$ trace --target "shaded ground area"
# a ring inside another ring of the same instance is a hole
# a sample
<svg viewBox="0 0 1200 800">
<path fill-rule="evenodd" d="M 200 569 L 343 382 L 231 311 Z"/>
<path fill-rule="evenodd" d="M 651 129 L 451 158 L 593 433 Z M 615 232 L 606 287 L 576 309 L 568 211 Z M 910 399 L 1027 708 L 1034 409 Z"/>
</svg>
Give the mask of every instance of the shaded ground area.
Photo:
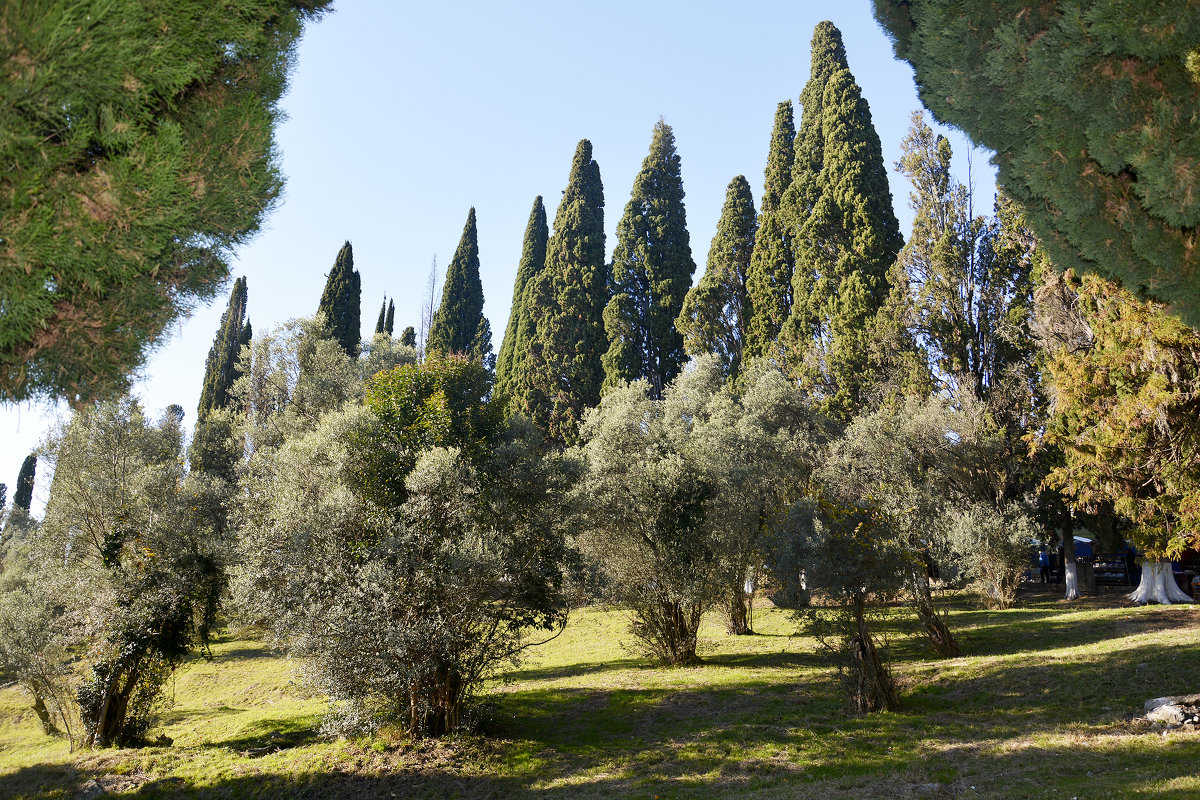
<svg viewBox="0 0 1200 800">
<path fill-rule="evenodd" d="M 865 717 L 846 714 L 833 662 L 791 615 L 763 607 L 756 616 L 757 636 L 727 637 L 714 617 L 703 632 L 704 666 L 659 670 L 621 648 L 628 631 L 622 613 L 589 609 L 577 615 L 563 635 L 490 686 L 477 717 L 477 733 L 437 743 L 396 740 L 329 741 L 318 736 L 323 700 L 306 696 L 293 681 L 291 665 L 253 640 L 227 641 L 214 648 L 214 661 L 198 660 L 181 671 L 175 686 L 176 705 L 163 725 L 175 747 L 69 755 L 61 743 L 43 736 L 14 686 L 0 691 L 0 797 L 60 798 L 118 796 L 157 798 L 303 797 L 364 798 L 765 798 L 788 797 L 907 798 L 1110 797 L 1173 798 L 1200 795 L 1200 733 L 1157 731 L 1135 718 L 1148 697 L 1200 691 L 1200 609 L 1128 607 L 1115 592 L 1066 605 L 1051 591 L 1032 590 L 1015 610 L 983 611 L 961 598 L 952 600 L 950 623 L 969 655 L 949 662 L 933 659 L 901 608 L 884 629 L 904 691 L 902 712 Z"/>
</svg>

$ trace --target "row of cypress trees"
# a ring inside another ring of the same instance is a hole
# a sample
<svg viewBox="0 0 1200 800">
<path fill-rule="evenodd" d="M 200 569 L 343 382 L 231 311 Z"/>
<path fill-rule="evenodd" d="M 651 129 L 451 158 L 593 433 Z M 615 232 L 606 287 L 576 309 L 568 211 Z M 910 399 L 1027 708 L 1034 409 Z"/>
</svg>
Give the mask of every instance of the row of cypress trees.
<svg viewBox="0 0 1200 800">
<path fill-rule="evenodd" d="M 830 22 L 821 22 L 814 31 L 810 77 L 800 96 L 802 115 L 797 129 L 790 100 L 779 104 L 772 133 L 760 210 L 756 215 L 751 189 L 743 175 L 732 180 L 702 280 L 692 289 L 695 267 L 687 227 L 680 164 L 672 128 L 660 119 L 620 220 L 611 262 L 605 261 L 604 188 L 589 140 L 579 142 L 551 233 L 542 196 L 535 198 L 527 226 L 508 325 L 499 353 L 493 356 L 490 325 L 484 316 L 475 210 L 471 208 L 424 345 L 426 351 L 464 353 L 496 370 L 495 388 L 560 444 L 574 443 L 583 411 L 599 402 L 601 392 L 624 381 L 646 379 L 655 398 L 681 370 L 689 354 L 717 352 L 732 377 L 747 358 L 771 357 L 807 387 L 821 411 L 844 420 L 860 409 L 881 365 L 871 351 L 877 319 L 893 288 L 889 272 L 904 243 L 895 217 L 880 145 L 867 104 L 849 69 L 841 34 Z M 236 368 L 236 355 L 251 330 L 245 318 L 245 280 L 238 280 L 210 356 L 200 414 L 226 403 Z M 360 282 L 349 241 L 339 253 L 319 305 L 332 335 L 353 358 L 359 350 Z M 395 305 L 384 299 L 374 331 L 392 335 Z"/>
<path fill-rule="evenodd" d="M 865 99 L 851 74 L 840 32 L 829 22 L 821 22 L 813 33 L 811 75 L 800 97 L 803 117 L 797 130 L 790 101 L 779 104 L 772 134 L 760 214 L 756 214 L 749 184 L 742 175 L 731 181 L 704 277 L 689 291 L 695 269 L 688 236 L 679 158 L 671 128 L 660 120 L 620 221 L 612 261 L 604 264 L 603 190 L 589 141 L 580 142 L 550 239 L 540 196 L 534 203 L 514 291 L 512 316 L 497 368 L 497 384 L 557 442 L 572 443 L 583 409 L 596 404 L 602 391 L 626 380 L 647 379 L 654 397 L 678 374 L 690 353 L 717 352 L 732 376 L 747 357 L 771 357 L 807 386 L 821 411 L 845 420 L 861 409 L 880 368 L 871 351 L 876 321 L 892 290 L 889 271 L 903 245 L 888 186 L 881 145 Z"/>
</svg>

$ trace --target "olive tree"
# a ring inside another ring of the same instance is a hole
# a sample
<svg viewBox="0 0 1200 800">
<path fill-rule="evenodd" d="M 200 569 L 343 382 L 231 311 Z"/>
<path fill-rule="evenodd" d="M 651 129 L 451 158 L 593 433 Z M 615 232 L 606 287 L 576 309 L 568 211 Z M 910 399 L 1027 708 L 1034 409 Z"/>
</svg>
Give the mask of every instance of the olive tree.
<svg viewBox="0 0 1200 800">
<path fill-rule="evenodd" d="M 572 472 L 569 462 L 543 458 L 541 437 L 520 419 L 507 423 L 486 398 L 490 378 L 481 365 L 456 357 L 439 357 L 376 375 L 367 390 L 367 407 L 353 405 L 323 415 L 312 429 L 292 435 L 271 455 L 272 491 L 242 509 L 246 582 L 273 612 L 273 628 L 284 648 L 302 661 L 307 679 L 332 698 L 329 732 L 363 732 L 393 725 L 413 735 L 438 735 L 460 728 L 464 710 L 486 676 L 537 641 L 537 632 L 561 628 L 567 613 L 561 568 L 566 556 L 560 500 Z"/>
<path fill-rule="evenodd" d="M 165 703 L 164 686 L 174 668 L 196 646 L 208 642 L 214 625 L 218 598 L 224 586 L 224 560 L 229 544 L 192 502 L 198 491 L 184 470 L 180 408 L 173 406 L 158 424 L 149 423 L 135 400 L 128 398 L 78 410 L 70 423 L 53 436 L 45 452 L 55 471 L 44 520 L 30 547 L 30 560 L 39 566 L 35 579 L 24 586 L 37 599 L 29 605 L 31 615 L 51 608 L 52 629 L 60 635 L 46 644 L 82 661 L 72 670 L 71 687 L 81 724 L 77 741 L 88 746 L 128 745 L 144 740 L 158 710 Z"/>
<path fill-rule="evenodd" d="M 666 664 L 681 665 L 697 662 L 697 633 L 703 613 L 723 601 L 730 602 L 731 581 L 740 593 L 749 566 L 760 560 L 753 554 L 758 534 L 777 519 L 771 493 L 805 462 L 803 449 L 786 441 L 810 419 L 804 406 L 778 373 L 764 375 L 745 405 L 725 384 L 721 367 L 713 356 L 702 357 L 668 386 L 661 401 L 654 399 L 648 385 L 641 381 L 617 386 L 586 419 L 582 430 L 587 471 L 576 492 L 585 527 L 580 543 L 601 572 L 606 599 L 633 611 L 633 631 L 644 651 Z M 733 602 L 746 603 L 739 593 Z"/>
</svg>

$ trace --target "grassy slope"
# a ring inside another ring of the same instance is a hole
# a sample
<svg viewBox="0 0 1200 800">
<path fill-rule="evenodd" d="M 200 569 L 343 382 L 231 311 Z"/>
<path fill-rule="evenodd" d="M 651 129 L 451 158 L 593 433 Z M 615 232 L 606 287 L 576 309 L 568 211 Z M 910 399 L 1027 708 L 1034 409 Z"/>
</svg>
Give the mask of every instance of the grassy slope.
<svg viewBox="0 0 1200 800">
<path fill-rule="evenodd" d="M 906 621 L 889 631 L 897 675 L 905 687 L 902 713 L 861 717 L 846 715 L 830 662 L 782 611 L 759 610 L 756 637 L 726 637 L 713 617 L 703 633 L 704 667 L 655 670 L 622 649 L 626 623 L 620 614 L 590 610 L 578 613 L 564 634 L 487 690 L 478 734 L 437 743 L 322 741 L 315 733 L 323 703 L 292 686 L 290 665 L 252 641 L 225 641 L 214 648 L 214 662 L 196 661 L 180 671 L 175 686 L 176 703 L 164 726 L 175 747 L 70 755 L 59 741 L 42 736 L 24 698 L 12 687 L 0 691 L 0 797 L 71 797 L 90 779 L 109 792 L 147 797 L 502 797 L 560 798 L 992 797 L 1200 797 L 1200 733 L 1155 731 L 1130 719 L 1149 697 L 1200 691 L 1200 608 L 1124 608 L 1115 594 L 1068 605 L 1046 595 L 1026 596 L 1023 606 L 1003 613 L 956 607 L 950 620 L 969 657 L 949 662 L 930 659 Z"/>
</svg>

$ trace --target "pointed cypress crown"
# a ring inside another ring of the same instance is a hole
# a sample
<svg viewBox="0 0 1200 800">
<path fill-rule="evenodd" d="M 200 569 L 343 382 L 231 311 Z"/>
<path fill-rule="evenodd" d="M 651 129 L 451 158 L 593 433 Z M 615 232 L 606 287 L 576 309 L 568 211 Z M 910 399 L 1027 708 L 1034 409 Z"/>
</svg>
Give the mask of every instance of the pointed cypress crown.
<svg viewBox="0 0 1200 800">
<path fill-rule="evenodd" d="M 794 142 L 796 135 L 792 104 L 789 99 L 778 104 L 772 134 L 767 163 L 764 173 L 765 180 L 761 211 L 765 214 L 770 213 L 777 209 L 784 193 L 792 181 L 793 164 L 795 159 Z"/>
<path fill-rule="evenodd" d="M 317 311 L 325 315 L 326 327 L 331 337 L 337 341 L 351 358 L 357 358 L 361 335 L 360 315 L 361 295 L 361 275 L 355 270 L 351 243 L 347 240 L 339 251 L 333 268 L 330 272 Z"/>
</svg>

